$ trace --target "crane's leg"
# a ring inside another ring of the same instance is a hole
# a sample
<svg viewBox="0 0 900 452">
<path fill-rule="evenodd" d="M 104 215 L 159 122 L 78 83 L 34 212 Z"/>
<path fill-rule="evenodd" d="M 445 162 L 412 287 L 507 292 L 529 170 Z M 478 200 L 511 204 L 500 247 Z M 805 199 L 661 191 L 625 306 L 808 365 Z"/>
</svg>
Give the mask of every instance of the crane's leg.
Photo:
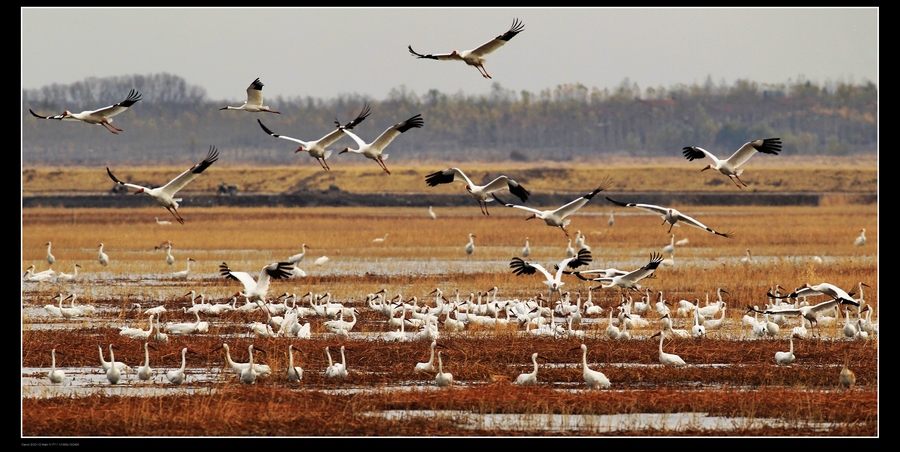
<svg viewBox="0 0 900 452">
<path fill-rule="evenodd" d="M 327 171 L 331 170 L 330 169 L 324 159 L 320 158 L 318 159 L 317 159 L 322 167 Z"/>
<path fill-rule="evenodd" d="M 483 77 L 491 79 L 492 77 L 488 74 L 483 66 L 479 64 L 477 67 L 481 73 L 482 73 Z"/>
<path fill-rule="evenodd" d="M 115 128 L 115 127 L 106 122 L 101 122 L 100 124 L 102 125 L 113 134 L 117 134 L 119 133 L 115 130 L 121 131 L 122 129 Z"/>
<path fill-rule="evenodd" d="M 745 183 L 738 177 L 740 176 L 735 175 L 735 177 L 742 185 L 746 187 L 748 185 Z"/>
<path fill-rule="evenodd" d="M 671 223 L 667 233 L 671 233 L 672 228 L 673 228 L 675 223 Z"/>
<path fill-rule="evenodd" d="M 743 184 L 743 181 L 740 181 L 740 179 L 736 176 L 729 176 L 738 188 L 744 188 L 737 182 L 739 181 Z M 743 185 L 745 186 L 747 185 L 745 184 Z M 738 180 L 735 180 L 736 179 Z"/>
<path fill-rule="evenodd" d="M 184 219 L 178 214 L 176 210 L 171 207 L 166 207 L 175 218 L 180 224 L 184 224 Z"/>
<path fill-rule="evenodd" d="M 479 201 L 479 202 L 483 215 L 489 215 L 489 213 L 487 210 L 487 206 L 485 202 L 483 201 Z"/>
<path fill-rule="evenodd" d="M 391 174 L 389 170 L 387 169 L 385 165 L 381 159 L 378 159 L 377 161 L 382 168 L 387 174 Z"/>
<path fill-rule="evenodd" d="M 569 233 L 568 232 L 563 225 L 560 225 L 559 228 L 564 232 L 567 237 L 569 237 Z"/>
</svg>

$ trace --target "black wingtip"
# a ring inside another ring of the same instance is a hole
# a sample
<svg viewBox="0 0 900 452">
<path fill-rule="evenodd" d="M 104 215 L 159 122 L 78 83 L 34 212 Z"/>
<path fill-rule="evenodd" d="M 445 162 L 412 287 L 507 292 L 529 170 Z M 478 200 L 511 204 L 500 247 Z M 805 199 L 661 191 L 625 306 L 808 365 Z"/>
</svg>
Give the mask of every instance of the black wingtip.
<svg viewBox="0 0 900 452">
<path fill-rule="evenodd" d="M 629 206 L 628 205 L 628 203 L 624 203 L 622 202 L 616 201 L 608 197 L 606 197 L 606 199 L 614 204 L 625 207 Z"/>
</svg>

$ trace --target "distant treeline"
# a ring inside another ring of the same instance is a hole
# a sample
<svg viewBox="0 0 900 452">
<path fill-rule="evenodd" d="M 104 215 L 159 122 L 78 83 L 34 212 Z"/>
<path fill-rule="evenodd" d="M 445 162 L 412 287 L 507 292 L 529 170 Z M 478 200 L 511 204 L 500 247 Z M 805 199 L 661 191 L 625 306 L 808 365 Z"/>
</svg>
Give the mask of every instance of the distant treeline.
<svg viewBox="0 0 900 452">
<path fill-rule="evenodd" d="M 393 159 L 488 160 L 562 160 L 609 155 L 678 156 L 684 146 L 701 146 L 720 156 L 728 155 L 748 140 L 781 136 L 785 155 L 842 155 L 877 152 L 878 91 L 874 84 L 835 83 L 822 86 L 803 80 L 765 86 L 751 81 L 739 81 L 729 87 L 712 83 L 641 89 L 626 78 L 617 88 L 589 88 L 581 84 L 565 84 L 536 93 L 512 91 L 495 82 L 489 95 L 450 94 L 433 89 L 421 94 L 399 87 L 379 101 L 359 94 L 345 94 L 332 99 L 267 97 L 265 103 L 282 115 L 219 110 L 222 106 L 244 102 L 209 100 L 203 87 L 189 85 L 180 77 L 166 73 L 89 79 L 69 85 L 56 84 L 23 92 L 22 164 L 132 165 L 177 164 L 202 158 L 210 144 L 218 147 L 223 161 L 267 165 L 296 164 L 299 158 L 292 143 L 267 136 L 258 125 L 257 118 L 276 133 L 304 140 L 318 139 L 335 127 L 334 121 L 347 122 L 368 102 L 373 114 L 354 130 L 365 140 L 372 140 L 389 126 L 421 112 L 426 126 L 406 132 L 386 149 Z M 116 137 L 100 126 L 38 119 L 27 113 L 29 108 L 44 115 L 99 108 L 123 100 L 131 88 L 138 90 L 144 99 L 113 120 L 123 131 Z M 348 137 L 334 143 L 335 158 L 364 158 L 352 154 L 335 155 L 346 146 L 356 147 Z"/>
</svg>

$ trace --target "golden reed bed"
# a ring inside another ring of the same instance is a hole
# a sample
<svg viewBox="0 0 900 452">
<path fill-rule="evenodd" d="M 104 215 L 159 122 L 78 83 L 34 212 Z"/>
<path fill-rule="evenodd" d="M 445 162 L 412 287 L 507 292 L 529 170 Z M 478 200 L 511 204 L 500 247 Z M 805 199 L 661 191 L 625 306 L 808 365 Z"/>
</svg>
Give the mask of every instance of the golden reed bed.
<svg viewBox="0 0 900 452">
<path fill-rule="evenodd" d="M 619 289 L 593 290 L 591 299 L 603 307 L 603 315 L 586 323 L 584 340 L 528 337 L 519 327 L 479 328 L 440 336 L 444 365 L 458 384 L 436 391 L 432 374 L 415 374 L 413 365 L 428 358 L 428 342 L 388 343 L 352 336 L 347 340 L 326 333 L 321 319 L 311 317 L 313 339 L 248 338 L 248 323 L 265 320 L 262 314 L 236 314 L 215 318 L 208 334 L 173 338 L 151 353 L 155 368 L 170 369 L 180 366 L 180 348 L 188 346 L 187 365 L 193 372 L 220 376 L 207 381 L 188 380 L 186 387 L 199 389 L 188 395 L 160 383 L 154 385 L 170 392 L 144 397 L 23 397 L 23 436 L 121 436 L 604 435 L 878 436 L 878 341 L 844 341 L 839 326 L 821 329 L 821 338 L 794 341 L 797 360 L 792 366 L 775 366 L 773 353 L 788 349 L 787 332 L 772 340 L 752 340 L 740 322 L 747 305 L 765 305 L 767 291 L 777 284 L 789 288 L 827 281 L 849 290 L 864 281 L 866 302 L 878 309 L 878 205 L 834 205 L 818 207 L 678 207 L 715 229 L 735 232 L 730 240 L 688 227 L 675 228 L 676 240 L 688 238 L 689 244 L 675 247 L 674 264 L 660 267 L 646 285 L 670 301 L 714 298 L 717 287 L 726 288 L 728 326 L 703 338 L 666 340 L 665 351 L 679 354 L 690 365 L 680 370 L 658 365 L 658 315 L 648 314 L 652 326 L 634 331 L 630 342 L 611 341 L 605 335 L 607 310 L 620 304 Z M 22 267 L 47 268 L 45 243 L 52 240 L 57 270 L 71 273 L 74 263 L 81 264 L 80 282 L 61 289 L 78 293 L 78 303 L 102 308 L 96 316 L 85 320 L 50 320 L 40 311 L 61 288 L 51 284 L 23 283 L 22 364 L 45 384 L 51 348 L 58 348 L 57 364 L 99 374 L 97 344 L 117 343 L 116 359 L 135 365 L 143 361 L 143 343 L 117 335 L 119 325 L 146 327 L 146 319 L 132 304 L 167 306 L 163 323 L 193 320 L 179 308 L 191 305 L 182 295 L 195 289 L 222 303 L 242 287 L 218 275 L 219 263 L 256 274 L 262 265 L 298 253 L 303 243 L 312 248 L 301 265 L 308 277 L 274 282 L 269 294 L 330 292 L 334 300 L 356 306 L 362 317 L 353 333 L 387 332 L 386 319 L 363 304 L 366 294 L 381 290 L 432 305 L 431 291 L 439 287 L 448 298 L 498 287 L 498 298 L 528 298 L 548 292 L 538 276 L 514 276 L 507 266 L 529 237 L 533 261 L 549 267 L 563 258 L 567 240 L 562 231 L 525 218 L 528 214 L 492 205 L 490 217 L 482 216 L 474 200 L 470 206 L 436 210 L 437 220 L 430 220 L 425 209 L 312 208 L 244 209 L 181 207 L 187 224 L 157 225 L 168 213 L 156 206 L 137 209 L 28 209 L 22 212 Z M 592 267 L 638 268 L 671 240 L 658 217 L 611 205 L 599 196 L 572 218 L 571 232 L 582 231 L 594 257 Z M 479 413 L 552 413 L 568 416 L 622 413 L 706 413 L 741 419 L 734 428 L 708 430 L 699 425 L 682 429 L 545 429 L 539 425 L 484 429 L 449 421 L 446 412 Z M 255 357 L 277 370 L 254 385 L 243 385 L 224 367 L 221 342 L 229 342 L 235 360 L 246 361 L 249 343 L 268 351 Z M 335 350 L 346 345 L 350 378 L 341 384 L 324 381 L 325 345 Z M 570 351 L 583 342 L 588 345 L 590 366 L 605 373 L 613 384 L 609 390 L 589 391 L 581 381 L 580 351 Z M 514 387 L 510 383 L 520 373 L 530 371 L 533 351 L 542 356 L 538 387 Z M 303 381 L 290 384 L 284 374 L 288 344 L 295 344 L 295 363 L 306 370 Z M 836 384 L 846 353 L 858 383 L 852 391 L 840 390 Z M 585 298 L 594 285 L 566 276 L 564 289 Z M 371 412 L 438 410 L 446 415 L 378 417 Z M 197 260 L 187 281 L 171 279 L 172 272 L 183 269 L 187 256 Z M 167 239 L 173 243 L 174 267 L 154 247 Z M 753 427 L 747 419 L 777 418 L 788 422 L 774 427 Z M 97 263 L 97 245 L 102 242 L 112 262 L 106 269 Z M 463 250 L 469 233 L 475 234 L 476 252 L 467 257 Z M 861 228 L 866 228 L 868 243 L 860 248 L 852 243 Z M 325 255 L 331 261 L 318 267 L 309 260 Z M 755 263 L 740 262 L 750 248 Z M 676 327 L 690 327 L 689 319 L 676 319 Z M 615 226 L 606 225 L 611 211 L 615 212 Z M 389 234 L 382 244 L 372 240 Z"/>
</svg>

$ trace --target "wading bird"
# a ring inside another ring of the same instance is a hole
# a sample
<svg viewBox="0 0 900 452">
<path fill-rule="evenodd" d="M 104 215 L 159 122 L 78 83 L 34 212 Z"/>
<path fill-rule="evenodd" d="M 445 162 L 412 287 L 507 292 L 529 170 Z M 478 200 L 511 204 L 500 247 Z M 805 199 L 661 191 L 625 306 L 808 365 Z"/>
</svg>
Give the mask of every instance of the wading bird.
<svg viewBox="0 0 900 452">
<path fill-rule="evenodd" d="M 159 218 L 155 216 L 155 220 L 158 225 L 171 225 L 171 222 L 169 221 L 163 220 L 159 220 Z"/>
<path fill-rule="evenodd" d="M 845 352 L 845 356 L 844 365 L 840 373 L 839 380 L 839 386 L 843 388 L 852 389 L 855 384 L 856 380 L 855 374 L 849 367 L 849 354 Z"/>
<path fill-rule="evenodd" d="M 172 384 L 179 385 L 184 382 L 185 378 L 186 358 L 186 354 L 189 348 L 184 347 L 181 352 L 182 357 L 181 368 L 167 372 L 166 376 L 168 381 Z"/>
<path fill-rule="evenodd" d="M 524 202 L 528 199 L 530 192 L 514 180 L 504 175 L 499 176 L 490 182 L 484 185 L 478 185 L 473 183 L 467 175 L 458 168 L 452 167 L 426 175 L 426 183 L 432 187 L 442 184 L 447 184 L 457 181 L 461 181 L 465 183 L 465 188 L 473 198 L 479 203 L 483 215 L 489 215 L 486 203 L 494 200 L 489 197 L 490 193 L 501 190 L 507 189 L 514 195 Z"/>
<path fill-rule="evenodd" d="M 669 365 L 675 367 L 682 367 L 686 366 L 685 361 L 677 355 L 663 352 L 663 348 L 662 347 L 665 336 L 664 332 L 659 332 L 650 337 L 660 336 L 659 355 L 659 359 L 661 364 L 665 365 Z"/>
<path fill-rule="evenodd" d="M 345 356 L 345 347 L 341 345 L 341 353 L 342 363 L 333 363 L 328 346 L 325 350 L 329 361 L 329 365 L 325 371 L 325 378 L 335 378 L 346 379 L 348 375 L 348 371 L 346 367 Z"/>
<path fill-rule="evenodd" d="M 438 373 L 436 374 L 435 381 L 436 385 L 441 387 L 448 386 L 452 385 L 453 381 L 453 375 L 447 371 L 447 373 L 443 372 L 441 353 L 442 352 L 438 351 Z"/>
<path fill-rule="evenodd" d="M 280 279 L 290 277 L 293 266 L 290 262 L 274 262 L 263 267 L 259 274 L 257 282 L 249 273 L 232 271 L 224 261 L 220 266 L 220 271 L 221 275 L 227 278 L 237 280 L 243 284 L 244 288 L 244 292 L 238 292 L 237 295 L 245 296 L 249 302 L 265 302 L 268 290 L 270 279 Z"/>
<path fill-rule="evenodd" d="M 276 114 L 280 114 L 280 112 L 272 110 L 267 106 L 262 105 L 263 101 L 262 89 L 264 85 L 257 77 L 246 90 L 247 96 L 247 101 L 242 105 L 238 107 L 227 106 L 219 109 L 220 110 L 241 110 L 251 112 L 267 112 Z"/>
<path fill-rule="evenodd" d="M 469 242 L 466 244 L 465 249 L 466 255 L 468 256 L 473 254 L 475 250 L 474 238 L 476 237 L 475 235 L 470 233 L 469 236 Z"/>
<path fill-rule="evenodd" d="M 35 265 L 30 265 L 27 270 L 25 274 L 23 275 L 26 281 L 35 282 L 48 282 L 52 280 L 56 274 L 55 270 L 50 269 L 35 273 Z"/>
<path fill-rule="evenodd" d="M 581 350 L 583 354 L 582 367 L 583 365 L 583 379 L 590 389 L 606 389 L 610 387 L 610 380 L 601 372 L 590 369 L 588 366 L 586 358 L 587 354 L 587 347 L 584 343 L 580 345 L 582 346 L 573 348 L 569 351 Z"/>
<path fill-rule="evenodd" d="M 856 238 L 854 242 L 855 246 L 862 246 L 866 244 L 865 228 L 862 228 L 861 231 L 860 235 Z M 48 251 L 49 253 L 49 249 L 48 247 Z"/>
<path fill-rule="evenodd" d="M 305 256 L 307 249 L 307 247 L 305 243 L 303 243 L 301 249 L 302 247 L 302 252 L 294 255 L 288 258 L 287 262 L 291 264 L 296 264 L 302 261 Z"/>
<path fill-rule="evenodd" d="M 110 265 L 109 264 L 110 260 L 107 254 L 103 252 L 104 243 L 100 243 L 98 246 L 98 261 L 101 265 L 106 266 Z"/>
<path fill-rule="evenodd" d="M 363 121 L 370 113 L 369 106 L 366 104 L 360 114 L 353 120 L 341 127 L 337 128 L 321 138 L 313 141 L 306 141 L 274 133 L 269 129 L 258 119 L 258 122 L 261 127 L 268 135 L 285 140 L 294 142 L 300 145 L 294 153 L 307 152 L 311 157 L 316 158 L 325 171 L 331 170 L 326 161 L 333 152 L 326 148 L 345 135 L 345 130 L 349 130 Z"/>
<path fill-rule="evenodd" d="M 56 362 L 55 355 L 56 357 L 56 352 L 55 348 L 51 350 L 51 369 L 48 374 L 49 380 L 53 383 L 62 383 L 65 377 L 65 373 L 61 370 L 56 368 Z"/>
<path fill-rule="evenodd" d="M 529 237 L 526 237 L 524 246 L 521 253 L 523 258 L 527 257 L 531 254 L 531 250 L 529 242 Z"/>
<path fill-rule="evenodd" d="M 239 377 L 242 371 L 250 366 L 250 363 L 242 363 L 233 361 L 230 355 L 230 349 L 227 344 L 223 343 L 222 346 L 217 348 L 216 350 L 221 349 L 225 349 L 225 361 Z M 265 376 L 271 374 L 271 369 L 269 365 L 257 363 L 254 363 L 253 366 L 259 376 Z"/>
<path fill-rule="evenodd" d="M 210 146 L 207 156 L 204 160 L 185 171 L 162 187 L 150 188 L 139 185 L 123 182 L 115 177 L 107 166 L 107 171 L 110 178 L 119 185 L 134 188 L 138 190 L 135 194 L 141 193 L 145 193 L 150 196 L 160 205 L 166 208 L 176 219 L 179 223 L 184 224 L 184 220 L 177 211 L 182 198 L 174 198 L 175 194 L 215 162 L 218 158 L 218 152 L 215 146 Z"/>
<path fill-rule="evenodd" d="M 139 368 L 137 373 L 139 380 L 144 381 L 149 381 L 152 377 L 152 369 L 149 363 L 149 345 L 146 341 L 144 345 L 145 356 L 145 360 L 144 365 Z M 152 315 L 151 318 L 152 321 Z"/>
<path fill-rule="evenodd" d="M 664 219 L 663 224 L 668 223 L 670 224 L 667 234 L 671 233 L 672 227 L 676 226 L 679 221 L 694 227 L 700 229 L 725 237 L 729 237 L 733 235 L 732 233 L 720 233 L 708 227 L 691 217 L 681 213 L 676 209 L 647 204 L 627 203 L 616 201 L 606 196 L 607 200 L 617 205 L 625 207 L 634 207 L 660 215 Z"/>
<path fill-rule="evenodd" d="M 122 372 L 119 366 L 115 365 L 116 363 L 114 357 L 114 345 L 110 344 L 109 348 L 110 356 L 110 362 L 112 363 L 106 372 L 106 376 L 109 383 L 115 385 L 120 381 Z"/>
<path fill-rule="evenodd" d="M 524 386 L 531 385 L 535 385 L 538 383 L 537 379 L 538 365 L 537 361 L 538 355 L 536 352 L 532 354 L 532 359 L 534 367 L 533 371 L 530 373 L 523 373 L 518 376 L 515 381 L 515 384 Z"/>
<path fill-rule="evenodd" d="M 780 351 L 775 353 L 774 358 L 777 364 L 781 365 L 785 365 L 790 364 L 795 360 L 794 352 L 793 339 L 793 335 L 789 337 L 790 346 L 789 351 L 785 352 Z"/>
<path fill-rule="evenodd" d="M 565 268 L 570 268 L 574 269 L 589 264 L 592 260 L 591 252 L 586 249 L 582 249 L 576 256 L 563 259 L 557 266 L 558 268 L 555 276 L 546 270 L 542 265 L 528 262 L 518 257 L 513 257 L 509 265 L 515 275 L 521 275 L 525 274 L 530 275 L 539 272 L 545 277 L 544 283 L 550 289 L 549 299 L 552 300 L 552 295 L 555 291 L 559 295 L 561 286 L 565 284 L 561 280 Z"/>
<path fill-rule="evenodd" d="M 46 258 L 48 262 L 48 263 L 51 267 L 56 261 L 55 257 L 51 252 L 51 242 L 48 241 L 45 245 L 47 246 L 47 253 Z"/>
<path fill-rule="evenodd" d="M 293 348 L 292 344 L 289 344 L 288 354 L 289 354 L 289 363 L 287 370 L 287 374 L 289 381 L 294 382 L 302 380 L 303 374 L 303 369 L 298 366 L 294 366 L 293 353 Z"/>
<path fill-rule="evenodd" d="M 504 33 L 474 49 L 459 52 L 455 50 L 449 53 L 427 54 L 418 54 L 409 44 L 408 49 L 411 55 L 420 59 L 431 59 L 443 61 L 453 60 L 464 61 L 467 65 L 474 66 L 484 78 L 493 78 L 484 70 L 485 56 L 501 47 L 524 29 L 524 25 L 518 19 L 514 19 L 510 29 Z"/>
<path fill-rule="evenodd" d="M 246 368 L 242 369 L 239 377 L 242 382 L 248 384 L 254 384 L 259 374 L 254 366 L 253 357 L 253 351 L 254 347 L 251 343 L 248 347 L 249 362 Z"/>
<path fill-rule="evenodd" d="M 566 228 L 570 222 L 566 217 L 572 214 L 582 207 L 598 193 L 603 190 L 609 187 L 611 181 L 608 177 L 597 189 L 562 206 L 554 210 L 545 210 L 543 211 L 528 207 L 506 203 L 499 198 L 493 192 L 491 195 L 494 199 L 508 207 L 521 209 L 527 211 L 532 212 L 532 215 L 526 218 L 526 221 L 535 218 L 543 220 L 548 226 L 560 228 L 568 238 L 568 232 Z"/>
<path fill-rule="evenodd" d="M 172 275 L 173 278 L 187 278 L 190 272 L 190 263 L 192 262 L 196 262 L 195 260 L 189 257 L 186 260 L 186 269 L 181 271 L 175 272 Z"/>
<path fill-rule="evenodd" d="M 73 267 L 73 274 L 68 274 L 61 272 L 58 274 L 57 281 L 62 283 L 63 282 L 73 282 L 77 278 L 78 272 L 78 268 L 82 267 L 76 263 Z"/>
<path fill-rule="evenodd" d="M 44 119 L 67 120 L 78 120 L 90 124 L 95 124 L 102 125 L 114 135 L 123 130 L 112 125 L 112 117 L 127 110 L 129 107 L 141 99 L 141 95 L 136 91 L 132 89 L 126 99 L 116 104 L 96 110 L 90 111 L 84 111 L 80 113 L 73 113 L 66 109 L 62 114 L 53 116 L 42 116 L 29 109 L 32 115 L 38 118 Z"/>
<path fill-rule="evenodd" d="M 436 341 L 432 341 L 430 345 L 430 357 L 429 361 L 425 362 L 420 362 L 416 364 L 414 370 L 417 372 L 434 372 L 434 363 L 435 353 Z M 401 325 L 402 328 L 402 322 Z"/>
<path fill-rule="evenodd" d="M 700 171 L 711 169 L 717 170 L 731 179 L 738 188 L 742 188 L 748 186 L 739 177 L 744 170 L 738 167 L 744 163 L 757 152 L 776 155 L 781 151 L 782 143 L 780 138 L 768 138 L 747 142 L 733 154 L 729 158 L 721 160 L 711 153 L 702 148 L 694 146 L 684 147 L 683 154 L 686 159 L 690 161 L 706 157 L 710 158 L 713 162 Z"/>
<path fill-rule="evenodd" d="M 383 151 L 394 139 L 402 133 L 412 128 L 421 128 L 425 124 L 420 114 L 418 114 L 402 122 L 396 124 L 388 128 L 371 143 L 367 143 L 350 131 L 342 127 L 340 129 L 356 142 L 359 147 L 358 149 L 345 148 L 339 154 L 349 152 L 363 155 L 368 158 L 376 161 L 387 174 L 390 174 L 383 161 L 388 158 L 388 154 L 384 154 Z"/>
<path fill-rule="evenodd" d="M 643 279 L 651 276 L 663 260 L 662 256 L 657 253 L 652 253 L 650 261 L 645 266 L 622 275 L 623 274 L 617 274 L 613 276 L 603 276 L 596 278 L 585 277 L 582 273 L 577 271 L 573 272 L 579 279 L 600 282 L 601 286 L 594 287 L 592 290 L 602 288 L 619 287 L 623 289 L 628 289 L 641 290 L 641 285 L 637 283 Z"/>
</svg>

